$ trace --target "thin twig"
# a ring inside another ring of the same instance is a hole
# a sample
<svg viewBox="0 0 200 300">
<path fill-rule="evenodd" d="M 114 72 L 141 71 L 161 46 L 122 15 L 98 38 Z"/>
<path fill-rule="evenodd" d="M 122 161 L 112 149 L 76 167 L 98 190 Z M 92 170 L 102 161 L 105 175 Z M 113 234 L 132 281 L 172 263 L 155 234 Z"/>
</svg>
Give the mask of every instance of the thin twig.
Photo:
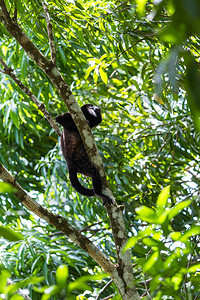
<svg viewBox="0 0 200 300">
<path fill-rule="evenodd" d="M 143 275 L 145 290 L 146 288 L 146 295 L 150 298 L 148 299 L 152 300 L 151 296 L 149 292 L 149 290 L 147 286 L 147 281 L 146 281 L 144 276 Z M 149 283 L 151 281 L 150 279 Z"/>
<path fill-rule="evenodd" d="M 113 281 L 112 278 L 100 291 L 98 296 L 97 296 L 95 300 L 99 300 L 101 295 L 105 290 Z M 110 297 L 112 296 L 113 298 L 112 294 Z M 110 299 L 110 298 L 106 298 L 109 299 Z"/>
<path fill-rule="evenodd" d="M 61 136 L 61 134 L 60 130 L 58 126 L 54 121 L 50 114 L 47 110 L 44 104 L 45 103 L 40 102 L 32 92 L 24 85 L 14 73 L 12 69 L 8 67 L 8 65 L 4 62 L 2 58 L 0 56 L 0 63 L 2 64 L 3 68 L 4 69 L 0 69 L 0 72 L 5 74 L 11 77 L 24 93 L 28 95 L 32 101 L 36 104 L 39 110 L 43 113 L 45 117 L 48 121 L 52 127 L 58 135 L 59 136 Z"/>
<path fill-rule="evenodd" d="M 165 173 L 164 172 L 163 178 L 167 175 L 171 168 L 173 160 L 174 160 L 175 153 L 175 149 L 174 148 L 172 155 L 171 161 L 169 166 Z M 178 136 L 178 132 L 176 132 L 176 143 L 178 139 L 179 134 Z"/>
<path fill-rule="evenodd" d="M 115 295 L 116 294 L 112 294 L 102 299 L 103 300 L 107 300 L 112 299 Z"/>
<path fill-rule="evenodd" d="M 164 135 L 167 133 L 165 132 L 157 132 L 159 133 L 154 133 L 143 135 L 129 139 L 131 140 L 128 140 L 132 142 L 133 141 L 142 139 L 153 136 Z"/>
<path fill-rule="evenodd" d="M 125 10 L 130 9 L 130 6 L 126 7 L 117 11 L 117 12 L 121 12 Z"/>
<path fill-rule="evenodd" d="M 168 138 L 169 133 L 168 132 L 165 136 L 161 146 L 157 154 L 156 158 L 158 158 L 160 153 L 161 153 L 162 149 L 163 149 L 170 139 L 171 137 Z"/>
<path fill-rule="evenodd" d="M 119 4 L 114 10 L 116 10 L 121 6 L 127 3 L 128 2 L 130 1 L 127 1 L 129 0 L 125 1 Z"/>
<path fill-rule="evenodd" d="M 56 52 L 54 39 L 52 26 L 50 16 L 45 0 L 41 0 L 42 4 L 45 14 L 45 16 L 47 24 L 47 30 L 49 39 L 49 43 L 51 55 L 51 59 L 54 64 L 56 65 Z"/>
<path fill-rule="evenodd" d="M 79 230 L 79 232 L 87 231 L 88 229 L 94 226 L 98 225 L 102 223 L 102 221 L 98 221 L 100 222 L 96 222 L 83 228 L 84 229 Z"/>
<path fill-rule="evenodd" d="M 113 64 L 113 62 L 115 62 L 119 57 L 132 48 L 145 39 L 146 38 L 142 38 L 140 39 L 134 43 L 134 44 L 130 46 L 119 54 L 108 66 L 105 67 L 107 68 Z"/>
</svg>

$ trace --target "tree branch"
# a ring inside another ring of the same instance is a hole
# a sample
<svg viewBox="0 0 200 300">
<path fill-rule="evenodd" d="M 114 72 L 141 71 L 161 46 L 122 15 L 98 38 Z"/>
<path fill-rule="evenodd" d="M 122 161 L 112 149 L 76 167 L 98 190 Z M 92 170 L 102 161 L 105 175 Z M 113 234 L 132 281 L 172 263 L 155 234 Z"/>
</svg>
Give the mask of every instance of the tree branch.
<svg viewBox="0 0 200 300">
<path fill-rule="evenodd" d="M 49 43 L 51 55 L 52 62 L 56 65 L 56 52 L 54 39 L 52 27 L 50 16 L 46 3 L 46 1 L 45 0 L 41 0 L 42 5 L 44 10 L 47 24 L 47 30 L 49 39 Z"/>
<path fill-rule="evenodd" d="M 39 110 L 43 113 L 45 117 L 48 121 L 52 127 L 58 135 L 59 136 L 61 136 L 61 134 L 60 130 L 58 126 L 54 121 L 50 114 L 47 110 L 44 104 L 45 103 L 40 102 L 30 90 L 24 85 L 14 73 L 12 69 L 8 67 L 8 65 L 4 62 L 2 58 L 0 56 L 0 63 L 2 64 L 3 68 L 3 70 L 0 69 L 0 72 L 5 74 L 11 77 L 15 82 L 21 89 L 23 92 L 27 94 L 30 98 L 37 106 Z"/>
<path fill-rule="evenodd" d="M 109 261 L 107 257 L 85 236 L 71 226 L 64 217 L 54 214 L 39 204 L 25 192 L 19 184 L 7 169 L 0 163 L 0 178 L 5 182 L 11 184 L 15 188 L 16 192 L 13 193 L 17 198 L 23 205 L 45 221 L 54 226 L 61 231 L 66 235 L 76 244 L 89 254 L 104 270 L 106 272 L 111 274 L 115 271 L 115 267 L 113 263 Z"/>
<path fill-rule="evenodd" d="M 61 231 L 73 241 L 77 245 L 80 247 L 92 257 L 105 272 L 110 273 L 114 283 L 115 283 L 118 288 L 121 295 L 124 300 L 128 300 L 132 299 L 135 300 L 139 300 L 140 298 L 135 287 L 131 287 L 127 292 L 120 274 L 120 270 L 94 245 L 89 239 L 74 228 L 69 224 L 65 218 L 59 215 L 54 214 L 39 204 L 25 192 L 19 184 L 7 169 L 0 163 L 0 177 L 3 181 L 12 185 L 15 189 L 14 194 L 21 203 L 30 210 L 38 216 Z M 129 296 L 134 295 L 133 299 Z"/>
</svg>

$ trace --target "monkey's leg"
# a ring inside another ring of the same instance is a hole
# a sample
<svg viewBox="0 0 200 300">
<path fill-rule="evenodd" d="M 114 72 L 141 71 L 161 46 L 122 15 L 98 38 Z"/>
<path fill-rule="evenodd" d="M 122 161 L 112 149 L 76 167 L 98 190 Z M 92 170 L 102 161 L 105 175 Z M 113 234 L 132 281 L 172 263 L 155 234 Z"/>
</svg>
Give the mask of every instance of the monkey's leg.
<svg viewBox="0 0 200 300">
<path fill-rule="evenodd" d="M 111 198 L 109 196 L 102 194 L 102 182 L 101 177 L 99 171 L 95 168 L 93 171 L 92 181 L 93 185 L 94 193 L 98 196 L 102 197 L 103 201 L 103 204 L 105 204 L 105 200 L 106 201 L 111 204 L 113 202 Z"/>
</svg>

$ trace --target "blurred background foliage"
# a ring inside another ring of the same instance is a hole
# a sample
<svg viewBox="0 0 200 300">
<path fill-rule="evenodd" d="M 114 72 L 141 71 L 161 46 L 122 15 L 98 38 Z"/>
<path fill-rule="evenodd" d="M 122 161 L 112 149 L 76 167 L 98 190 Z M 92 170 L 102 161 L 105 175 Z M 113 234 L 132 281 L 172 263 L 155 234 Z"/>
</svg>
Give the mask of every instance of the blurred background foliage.
<svg viewBox="0 0 200 300">
<path fill-rule="evenodd" d="M 109 184 L 119 204 L 125 205 L 125 218 L 128 236 L 132 238 L 129 246 L 133 246 L 134 271 L 136 280 L 142 299 L 199 299 L 199 252 L 200 248 L 198 227 L 199 223 L 199 209 L 200 91 L 199 59 L 200 41 L 200 4 L 198 0 L 122 1 L 84 1 L 47 0 L 55 37 L 58 67 L 80 105 L 91 103 L 99 105 L 103 112 L 103 123 L 94 130 L 94 135 L 103 158 Z M 65 161 L 61 155 L 57 136 L 38 109 L 7 75 L 0 74 L 1 79 L 0 88 L 0 161 L 16 178 L 22 187 L 35 199 L 54 212 L 64 215 L 70 223 L 87 235 L 115 262 L 116 256 L 110 226 L 104 208 L 99 200 L 94 198 L 88 199 L 76 193 L 70 185 Z M 30 276 L 43 276 L 43 281 L 38 283 L 40 287 L 53 286 L 56 281 L 56 268 L 63 263 L 68 266 L 69 276 L 67 280 L 71 282 L 84 275 L 101 273 L 99 267 L 81 250 L 76 247 L 49 225 L 37 219 L 22 207 L 12 193 L 6 194 L 4 189 L 1 187 L 0 224 L 24 235 L 23 241 L 5 242 L 4 237 L 0 241 L 0 257 L 1 267 L 9 270 L 14 281 L 19 281 Z M 24 51 L 0 23 L 0 55 L 15 72 L 22 82 L 29 87 L 38 99 L 44 103 L 53 117 L 67 110 L 54 87 L 45 74 L 32 62 Z M 50 58 L 46 22 L 42 6 L 39 0 L 6 0 L 6 4 L 12 16 L 16 3 L 18 22 L 26 33 L 44 55 Z M 105 278 L 90 284 L 79 299 L 94 299 L 109 278 Z M 40 299 L 41 295 L 32 282 L 28 286 L 32 299 Z M 161 202 L 167 211 L 183 202 L 176 212 L 163 217 L 164 211 L 159 209 Z M 102 298 L 117 293 L 112 283 L 102 294 Z M 162 189 L 170 185 L 169 195 L 164 195 L 160 201 L 158 197 Z M 48 294 L 54 299 L 65 299 L 66 293 L 55 296 Z M 72 300 L 81 292 L 74 288 Z M 188 233 L 187 239 L 180 239 Z M 82 179 L 88 186 L 90 183 Z"/>
</svg>

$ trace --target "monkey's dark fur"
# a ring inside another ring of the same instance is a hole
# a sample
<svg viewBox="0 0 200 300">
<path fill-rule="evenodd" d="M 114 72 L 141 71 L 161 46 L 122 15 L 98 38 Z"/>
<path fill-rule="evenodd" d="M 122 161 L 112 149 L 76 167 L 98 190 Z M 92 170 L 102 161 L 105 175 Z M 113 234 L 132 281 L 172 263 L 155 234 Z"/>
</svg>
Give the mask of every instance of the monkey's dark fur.
<svg viewBox="0 0 200 300">
<path fill-rule="evenodd" d="M 63 126 L 63 130 L 61 138 L 61 149 L 64 157 L 67 163 L 69 173 L 69 177 L 72 185 L 76 191 L 83 195 L 88 196 L 94 196 L 96 195 L 102 197 L 103 201 L 107 201 L 110 203 L 113 201 L 107 196 L 102 194 L 102 182 L 101 177 L 99 172 L 96 168 L 90 161 L 87 154 L 81 139 L 80 135 L 76 126 L 70 114 L 71 113 L 65 113 L 56 117 L 56 122 Z M 101 111 L 99 107 L 91 104 L 86 104 L 81 107 L 81 109 L 90 127 L 91 128 L 100 124 L 102 120 Z M 77 177 L 78 173 L 88 176 L 92 178 L 93 189 L 88 189 L 81 185 Z"/>
</svg>

